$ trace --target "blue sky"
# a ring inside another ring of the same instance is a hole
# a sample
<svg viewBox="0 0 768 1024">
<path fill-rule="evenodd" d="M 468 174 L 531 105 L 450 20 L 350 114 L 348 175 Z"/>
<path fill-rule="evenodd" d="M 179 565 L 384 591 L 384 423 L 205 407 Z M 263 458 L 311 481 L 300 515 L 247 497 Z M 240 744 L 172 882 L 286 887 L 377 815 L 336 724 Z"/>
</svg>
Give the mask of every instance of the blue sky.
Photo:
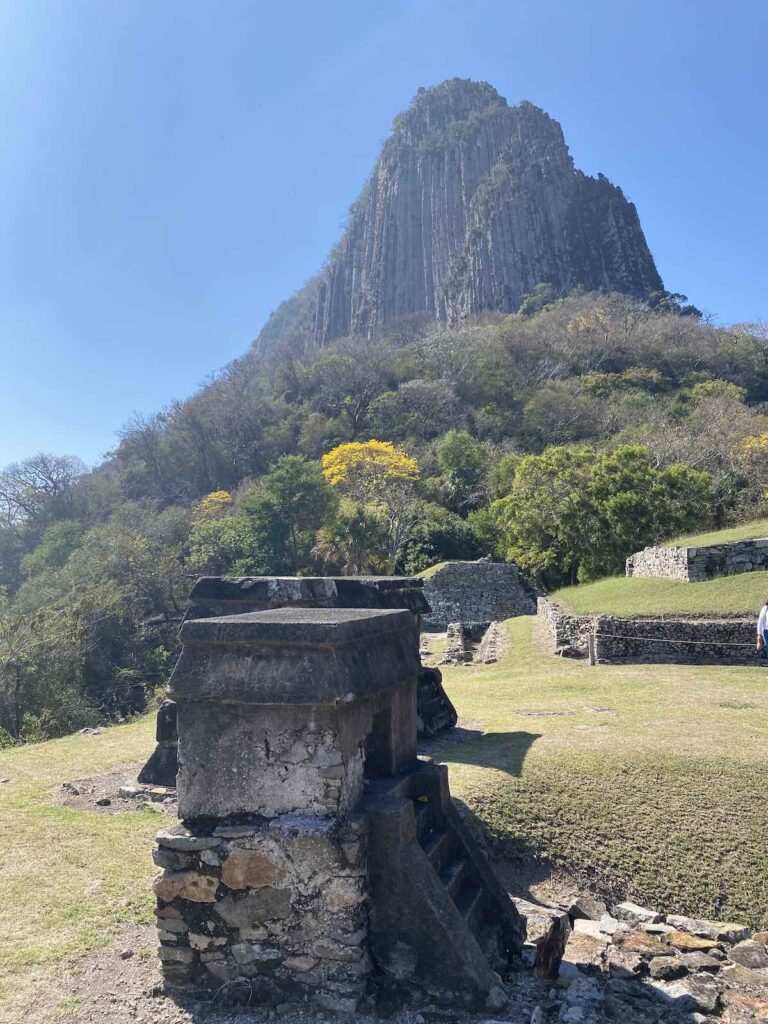
<svg viewBox="0 0 768 1024">
<path fill-rule="evenodd" d="M 578 168 L 607 174 L 635 202 L 664 281 L 724 323 L 768 318 L 767 85 L 768 4 L 763 0 L 580 0 L 360 0 L 266 3 L 235 0 L 0 0 L 0 465 L 42 450 L 79 455 L 92 464 L 115 444 L 118 427 L 135 411 L 150 412 L 191 393 L 213 371 L 245 350 L 273 308 L 320 268 L 396 114 L 419 88 L 456 75 L 489 81 L 512 103 L 527 97 L 560 121 Z"/>
</svg>

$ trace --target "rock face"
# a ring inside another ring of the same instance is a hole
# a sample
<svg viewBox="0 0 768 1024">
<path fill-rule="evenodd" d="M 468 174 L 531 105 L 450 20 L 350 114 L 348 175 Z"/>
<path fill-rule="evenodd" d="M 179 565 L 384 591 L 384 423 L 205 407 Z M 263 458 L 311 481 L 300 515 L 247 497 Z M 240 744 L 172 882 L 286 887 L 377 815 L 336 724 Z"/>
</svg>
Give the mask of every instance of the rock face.
<svg viewBox="0 0 768 1024">
<path fill-rule="evenodd" d="M 578 285 L 588 290 L 610 289 L 641 297 L 663 287 L 633 204 L 605 176 L 590 177 L 575 169 L 559 124 L 527 100 L 513 107 L 488 84 L 453 78 L 431 89 L 420 89 L 408 110 L 398 115 L 377 163 L 352 211 L 345 231 L 322 273 L 274 313 L 258 340 L 262 347 L 301 335 L 320 345 L 347 334 L 374 338 L 387 323 L 410 315 L 445 322 L 488 311 L 517 311 L 524 295 L 543 282 L 562 295 Z"/>
</svg>

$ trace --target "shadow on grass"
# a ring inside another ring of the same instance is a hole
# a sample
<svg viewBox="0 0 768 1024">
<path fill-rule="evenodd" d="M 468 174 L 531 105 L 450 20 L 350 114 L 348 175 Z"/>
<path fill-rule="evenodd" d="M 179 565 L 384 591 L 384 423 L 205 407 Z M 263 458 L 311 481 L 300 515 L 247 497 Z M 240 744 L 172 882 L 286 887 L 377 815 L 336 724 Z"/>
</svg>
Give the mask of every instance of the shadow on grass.
<svg viewBox="0 0 768 1024">
<path fill-rule="evenodd" d="M 521 775 L 525 759 L 532 745 L 542 735 L 524 731 L 489 733 L 482 734 L 479 730 L 459 729 L 453 731 L 454 737 L 423 744 L 423 752 L 429 754 L 439 760 L 455 763 L 468 764 L 500 770 L 515 777 Z M 462 736 L 455 735 L 462 732 Z"/>
</svg>

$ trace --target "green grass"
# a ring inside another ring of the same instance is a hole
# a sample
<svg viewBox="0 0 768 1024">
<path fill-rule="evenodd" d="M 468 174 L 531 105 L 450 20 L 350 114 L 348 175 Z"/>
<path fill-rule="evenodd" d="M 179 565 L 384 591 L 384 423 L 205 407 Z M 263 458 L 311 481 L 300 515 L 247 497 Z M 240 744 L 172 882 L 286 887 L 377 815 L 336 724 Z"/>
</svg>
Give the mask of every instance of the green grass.
<svg viewBox="0 0 768 1024">
<path fill-rule="evenodd" d="M 447 565 L 452 564 L 450 561 L 442 561 L 444 562 L 437 563 L 423 570 L 417 574 L 417 578 L 426 579 L 430 578 Z"/>
<path fill-rule="evenodd" d="M 762 519 L 739 526 L 705 533 L 680 537 L 664 542 L 665 546 L 703 546 L 751 539 L 768 537 L 768 519 Z"/>
<path fill-rule="evenodd" d="M 446 686 L 465 724 L 483 729 L 486 735 L 446 744 L 441 753 L 450 765 L 451 789 L 485 824 L 499 848 L 511 856 L 543 856 L 595 881 L 606 891 L 679 912 L 768 923 L 768 859 L 765 854 L 768 825 L 768 670 L 727 667 L 659 666 L 594 667 L 544 654 L 532 641 L 532 618 L 511 621 L 512 652 L 495 665 L 443 669 Z M 163 819 L 151 812 L 103 815 L 51 806 L 51 794 L 59 783 L 146 758 L 153 745 L 154 716 L 109 730 L 100 736 L 76 736 L 0 753 L 0 807 L 0 1020 L 11 1020 L 21 994 L 52 986 L 66 965 L 79 955 L 102 945 L 125 924 L 152 920 L 152 843 Z"/>
<path fill-rule="evenodd" d="M 0 922 L 0 1004 L 28 979 L 48 972 L 77 955 L 100 946 L 124 923 L 151 919 L 153 907 L 151 880 L 156 870 L 151 859 L 152 839 L 162 824 L 161 816 L 152 811 L 107 815 L 52 806 L 51 793 L 58 784 L 147 757 L 153 746 L 154 716 L 148 716 L 138 722 L 110 729 L 98 736 L 76 735 L 55 741 L 0 751 L 0 779 L 11 780 L 0 785 Z"/>
<path fill-rule="evenodd" d="M 511 856 L 537 853 L 597 882 L 604 890 L 667 910 L 761 923 L 768 923 L 768 809 L 763 795 L 768 791 L 768 670 L 753 668 L 674 666 L 596 666 L 544 654 L 531 640 L 532 619 L 511 620 L 512 653 L 496 665 L 443 669 L 446 687 L 463 720 L 482 724 L 488 732 L 482 738 L 444 747 L 454 796 L 463 799 L 489 829 L 499 847 Z"/>
<path fill-rule="evenodd" d="M 554 592 L 551 596 L 578 614 L 601 613 L 628 617 L 666 615 L 725 617 L 755 617 L 768 597 L 768 571 L 759 571 L 723 577 L 700 583 L 693 583 L 641 577 L 613 577 L 587 584 L 564 588 Z"/>
</svg>

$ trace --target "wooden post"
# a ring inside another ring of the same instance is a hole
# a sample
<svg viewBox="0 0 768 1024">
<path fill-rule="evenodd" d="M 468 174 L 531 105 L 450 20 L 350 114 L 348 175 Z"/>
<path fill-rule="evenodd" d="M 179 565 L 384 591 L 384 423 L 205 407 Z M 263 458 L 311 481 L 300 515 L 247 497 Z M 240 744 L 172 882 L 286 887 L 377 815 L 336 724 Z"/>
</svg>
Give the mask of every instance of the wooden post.
<svg viewBox="0 0 768 1024">
<path fill-rule="evenodd" d="M 588 635 L 588 651 L 589 665 L 593 667 L 596 663 L 596 637 L 594 631 Z"/>
</svg>

